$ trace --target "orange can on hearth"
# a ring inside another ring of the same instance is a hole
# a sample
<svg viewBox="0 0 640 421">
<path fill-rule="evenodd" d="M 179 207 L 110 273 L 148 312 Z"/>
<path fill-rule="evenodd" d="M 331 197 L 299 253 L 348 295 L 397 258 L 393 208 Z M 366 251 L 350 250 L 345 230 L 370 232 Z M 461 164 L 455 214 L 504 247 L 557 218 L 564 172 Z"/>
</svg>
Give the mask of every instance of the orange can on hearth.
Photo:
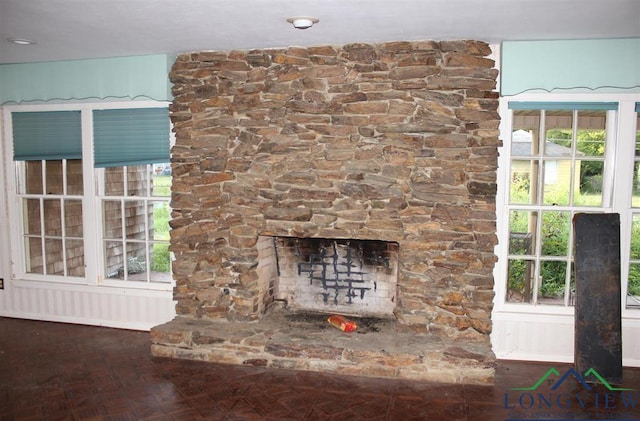
<svg viewBox="0 0 640 421">
<path fill-rule="evenodd" d="M 354 332 L 357 328 L 357 324 L 354 322 L 349 320 L 342 316 L 338 315 L 332 315 L 327 319 L 329 323 L 341 330 L 345 332 Z"/>
</svg>

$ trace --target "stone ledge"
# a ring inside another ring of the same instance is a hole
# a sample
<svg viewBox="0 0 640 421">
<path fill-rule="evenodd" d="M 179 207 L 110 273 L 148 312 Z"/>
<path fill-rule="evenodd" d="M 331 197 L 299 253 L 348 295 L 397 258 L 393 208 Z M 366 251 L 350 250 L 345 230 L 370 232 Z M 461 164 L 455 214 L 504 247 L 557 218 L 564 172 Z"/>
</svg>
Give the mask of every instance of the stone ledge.
<svg viewBox="0 0 640 421">
<path fill-rule="evenodd" d="M 495 372 L 495 357 L 489 345 L 481 342 L 448 341 L 430 334 L 398 333 L 393 320 L 358 319 L 359 329 L 352 333 L 344 333 L 326 322 L 326 315 L 299 315 L 279 309 L 271 312 L 259 322 L 238 322 L 202 320 L 185 317 L 178 317 L 151 330 L 152 345 L 151 352 L 153 356 L 206 361 L 220 363 L 315 371 L 373 377 L 400 378 L 447 383 L 488 384 L 493 383 Z"/>
</svg>

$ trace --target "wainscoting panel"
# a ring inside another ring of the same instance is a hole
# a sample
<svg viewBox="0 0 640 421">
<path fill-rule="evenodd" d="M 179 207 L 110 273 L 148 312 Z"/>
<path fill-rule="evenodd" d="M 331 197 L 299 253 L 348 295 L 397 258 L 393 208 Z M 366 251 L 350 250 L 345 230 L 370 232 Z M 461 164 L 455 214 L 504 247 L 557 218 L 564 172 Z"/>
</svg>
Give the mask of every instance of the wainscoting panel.
<svg viewBox="0 0 640 421">
<path fill-rule="evenodd" d="M 574 315 L 564 315 L 520 313 L 501 311 L 493 311 L 493 331 L 491 336 L 493 350 L 498 359 L 574 363 Z M 640 367 L 640 320 L 623 316 L 622 325 L 623 365 L 630 367 Z"/>
<path fill-rule="evenodd" d="M 175 316 L 175 306 L 171 291 L 153 291 L 106 287 L 50 284 L 44 282 L 14 281 L 5 279 L 5 289 L 0 291 L 0 316 L 80 324 L 104 326 L 137 330 L 149 330 L 154 326 L 167 322 Z"/>
</svg>

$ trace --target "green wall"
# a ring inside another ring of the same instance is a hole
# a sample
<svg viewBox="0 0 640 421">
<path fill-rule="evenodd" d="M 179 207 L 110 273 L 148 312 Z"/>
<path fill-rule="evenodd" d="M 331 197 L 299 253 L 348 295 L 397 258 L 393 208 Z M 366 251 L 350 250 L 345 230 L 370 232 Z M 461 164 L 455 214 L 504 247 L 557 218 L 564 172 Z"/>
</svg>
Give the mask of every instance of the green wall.
<svg viewBox="0 0 640 421">
<path fill-rule="evenodd" d="M 168 74 L 174 58 L 167 55 L 147 55 L 140 56 L 82 60 L 11 64 L 0 65 L 0 104 L 40 102 L 44 101 L 71 100 L 140 99 L 166 101 L 171 100 L 171 94 Z"/>
<path fill-rule="evenodd" d="M 622 39 L 575 40 L 541 41 L 506 41 L 502 43 L 501 56 L 501 95 L 507 96 L 529 91 L 554 91 L 619 93 L 624 92 L 640 92 L 640 38 Z"/>
</svg>

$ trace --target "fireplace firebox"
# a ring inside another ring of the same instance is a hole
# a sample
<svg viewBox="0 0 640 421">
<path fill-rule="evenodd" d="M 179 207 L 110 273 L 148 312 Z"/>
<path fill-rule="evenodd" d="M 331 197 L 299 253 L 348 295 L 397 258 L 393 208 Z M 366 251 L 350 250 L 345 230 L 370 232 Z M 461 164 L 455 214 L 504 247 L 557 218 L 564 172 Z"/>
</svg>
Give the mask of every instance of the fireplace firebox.
<svg viewBox="0 0 640 421">
<path fill-rule="evenodd" d="M 397 293 L 396 289 L 398 268 L 398 243 L 372 240 L 355 240 L 276 237 L 271 239 L 276 252 L 268 255 L 276 258 L 276 278 L 274 299 L 285 302 L 287 307 L 293 311 L 303 311 L 360 316 L 393 317 Z"/>
</svg>

